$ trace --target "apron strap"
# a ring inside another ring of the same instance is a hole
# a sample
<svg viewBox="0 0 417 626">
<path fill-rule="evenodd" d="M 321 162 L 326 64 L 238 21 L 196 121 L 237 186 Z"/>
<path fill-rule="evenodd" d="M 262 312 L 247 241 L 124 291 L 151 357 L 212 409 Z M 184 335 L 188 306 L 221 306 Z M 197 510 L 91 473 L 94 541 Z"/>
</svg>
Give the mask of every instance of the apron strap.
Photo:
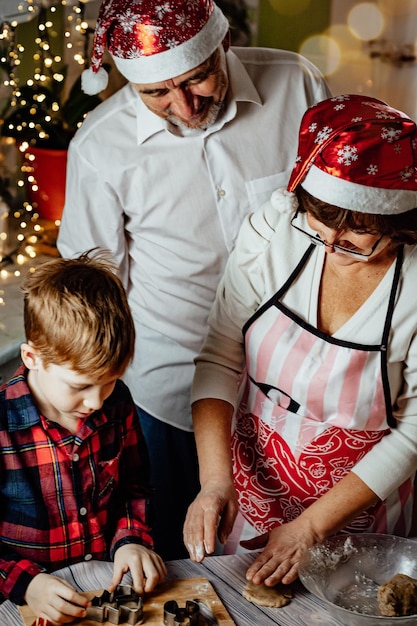
<svg viewBox="0 0 417 626">
<path fill-rule="evenodd" d="M 393 415 L 392 408 L 392 403 L 389 384 L 388 373 L 387 351 L 389 335 L 392 323 L 392 318 L 395 306 L 395 301 L 403 260 L 403 246 L 400 246 L 398 251 L 387 311 L 382 337 L 382 342 L 380 346 L 381 362 L 381 373 L 388 425 L 392 428 L 397 427 L 397 422 Z M 247 320 L 242 329 L 243 337 L 255 320 L 287 291 L 293 282 L 298 276 L 316 246 L 312 243 L 308 248 L 295 268 L 289 277 L 277 292 L 266 302 Z"/>
<path fill-rule="evenodd" d="M 289 277 L 277 292 L 257 310 L 255 312 L 245 323 L 242 328 L 242 333 L 244 337 L 248 329 L 256 319 L 287 291 L 287 290 L 298 276 L 301 270 L 304 266 L 312 252 L 317 247 L 313 244 L 310 245 L 297 265 Z"/>
<path fill-rule="evenodd" d="M 383 384 L 384 395 L 387 414 L 387 423 L 392 428 L 396 428 L 397 422 L 393 415 L 392 408 L 392 401 L 390 393 L 388 374 L 388 363 L 387 354 L 389 335 L 392 323 L 392 319 L 395 306 L 395 300 L 402 266 L 404 249 L 401 245 L 398 250 L 395 269 L 384 327 L 381 346 L 381 373 Z"/>
</svg>

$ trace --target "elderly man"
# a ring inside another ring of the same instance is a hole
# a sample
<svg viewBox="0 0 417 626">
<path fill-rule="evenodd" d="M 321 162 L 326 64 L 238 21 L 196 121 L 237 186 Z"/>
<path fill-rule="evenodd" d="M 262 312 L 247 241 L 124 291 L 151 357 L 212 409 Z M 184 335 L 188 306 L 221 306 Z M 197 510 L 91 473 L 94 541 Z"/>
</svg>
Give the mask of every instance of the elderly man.
<svg viewBox="0 0 417 626">
<path fill-rule="evenodd" d="M 154 528 L 155 548 L 167 560 L 187 555 L 182 539 L 182 527 L 187 508 L 199 489 L 197 461 L 190 408 L 190 392 L 195 360 L 206 334 L 207 318 L 220 277 L 244 216 L 264 202 L 275 188 L 286 184 L 296 156 L 295 138 L 301 117 L 308 106 L 328 96 L 328 88 L 315 66 L 293 52 L 255 48 L 229 48 L 229 21 L 211 0 L 145 0 L 135 3 L 130 0 L 104 0 L 98 17 L 91 66 L 83 78 L 85 92 L 96 93 L 107 85 L 101 57 L 107 47 L 119 71 L 130 82 L 89 114 L 70 145 L 67 178 L 66 202 L 57 245 L 63 256 L 70 256 L 98 245 L 112 250 L 126 286 L 136 326 L 136 353 L 125 379 L 138 406 L 151 461 L 151 478 L 156 491 Z"/>
</svg>

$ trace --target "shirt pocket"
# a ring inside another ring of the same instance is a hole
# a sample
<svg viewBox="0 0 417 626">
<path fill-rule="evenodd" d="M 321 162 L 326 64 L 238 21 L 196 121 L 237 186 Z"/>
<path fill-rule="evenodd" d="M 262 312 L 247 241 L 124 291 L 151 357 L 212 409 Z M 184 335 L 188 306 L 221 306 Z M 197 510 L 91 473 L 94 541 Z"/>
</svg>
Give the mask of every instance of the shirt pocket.
<svg viewBox="0 0 417 626">
<path fill-rule="evenodd" d="M 287 187 L 289 178 L 292 168 L 291 169 L 278 173 L 264 177 L 248 181 L 245 182 L 246 190 L 249 202 L 250 212 L 253 212 L 269 200 L 273 192 L 280 187 Z"/>
<path fill-rule="evenodd" d="M 102 504 L 104 500 L 108 500 L 119 482 L 120 464 L 120 454 L 108 461 L 103 461 L 98 463 L 97 490 L 97 497 L 101 504 Z"/>
</svg>

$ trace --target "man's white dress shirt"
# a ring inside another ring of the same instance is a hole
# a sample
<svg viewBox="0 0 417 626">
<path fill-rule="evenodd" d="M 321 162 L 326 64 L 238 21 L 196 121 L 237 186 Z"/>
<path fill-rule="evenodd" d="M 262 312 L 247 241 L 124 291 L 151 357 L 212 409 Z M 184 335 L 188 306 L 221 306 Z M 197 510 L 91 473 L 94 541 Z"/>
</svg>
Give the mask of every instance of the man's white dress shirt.
<svg viewBox="0 0 417 626">
<path fill-rule="evenodd" d="M 134 360 L 125 377 L 136 403 L 153 416 L 186 431 L 191 431 L 190 389 L 194 371 L 193 359 L 200 350 L 207 328 L 207 318 L 221 276 L 244 216 L 267 200 L 274 189 L 286 184 L 296 156 L 299 123 L 306 107 L 329 96 L 328 89 L 316 68 L 305 59 L 291 52 L 257 48 L 234 48 L 226 54 L 230 84 L 225 110 L 208 130 L 181 137 L 168 130 L 164 121 L 148 110 L 133 87 L 127 85 L 91 112 L 71 143 L 68 158 L 66 202 L 57 245 L 62 256 L 68 257 L 97 246 L 112 250 L 127 289 L 137 331 Z"/>
</svg>

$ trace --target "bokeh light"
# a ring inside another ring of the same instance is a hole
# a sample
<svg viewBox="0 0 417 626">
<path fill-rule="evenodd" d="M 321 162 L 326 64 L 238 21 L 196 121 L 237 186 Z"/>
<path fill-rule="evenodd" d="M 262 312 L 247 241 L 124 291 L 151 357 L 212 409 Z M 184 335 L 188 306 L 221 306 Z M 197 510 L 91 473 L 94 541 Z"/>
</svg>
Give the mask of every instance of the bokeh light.
<svg viewBox="0 0 417 626">
<path fill-rule="evenodd" d="M 340 65 L 341 53 L 340 47 L 335 39 L 327 35 L 317 35 L 307 38 L 300 47 L 300 53 L 316 65 L 325 77 L 334 73 Z"/>
<path fill-rule="evenodd" d="M 335 23 L 326 29 L 325 33 L 335 44 L 340 54 L 338 67 L 334 68 L 332 74 L 326 74 L 331 90 L 334 94 L 349 93 L 362 93 L 373 94 L 373 75 L 372 60 L 367 52 L 364 53 L 364 43 L 355 36 L 349 28 L 346 23 Z"/>
<path fill-rule="evenodd" d="M 347 22 L 350 29 L 357 38 L 363 41 L 369 41 L 377 39 L 381 34 L 384 29 L 385 23 L 384 17 L 381 11 L 377 5 L 369 2 L 356 4 L 349 12 Z"/>
</svg>

